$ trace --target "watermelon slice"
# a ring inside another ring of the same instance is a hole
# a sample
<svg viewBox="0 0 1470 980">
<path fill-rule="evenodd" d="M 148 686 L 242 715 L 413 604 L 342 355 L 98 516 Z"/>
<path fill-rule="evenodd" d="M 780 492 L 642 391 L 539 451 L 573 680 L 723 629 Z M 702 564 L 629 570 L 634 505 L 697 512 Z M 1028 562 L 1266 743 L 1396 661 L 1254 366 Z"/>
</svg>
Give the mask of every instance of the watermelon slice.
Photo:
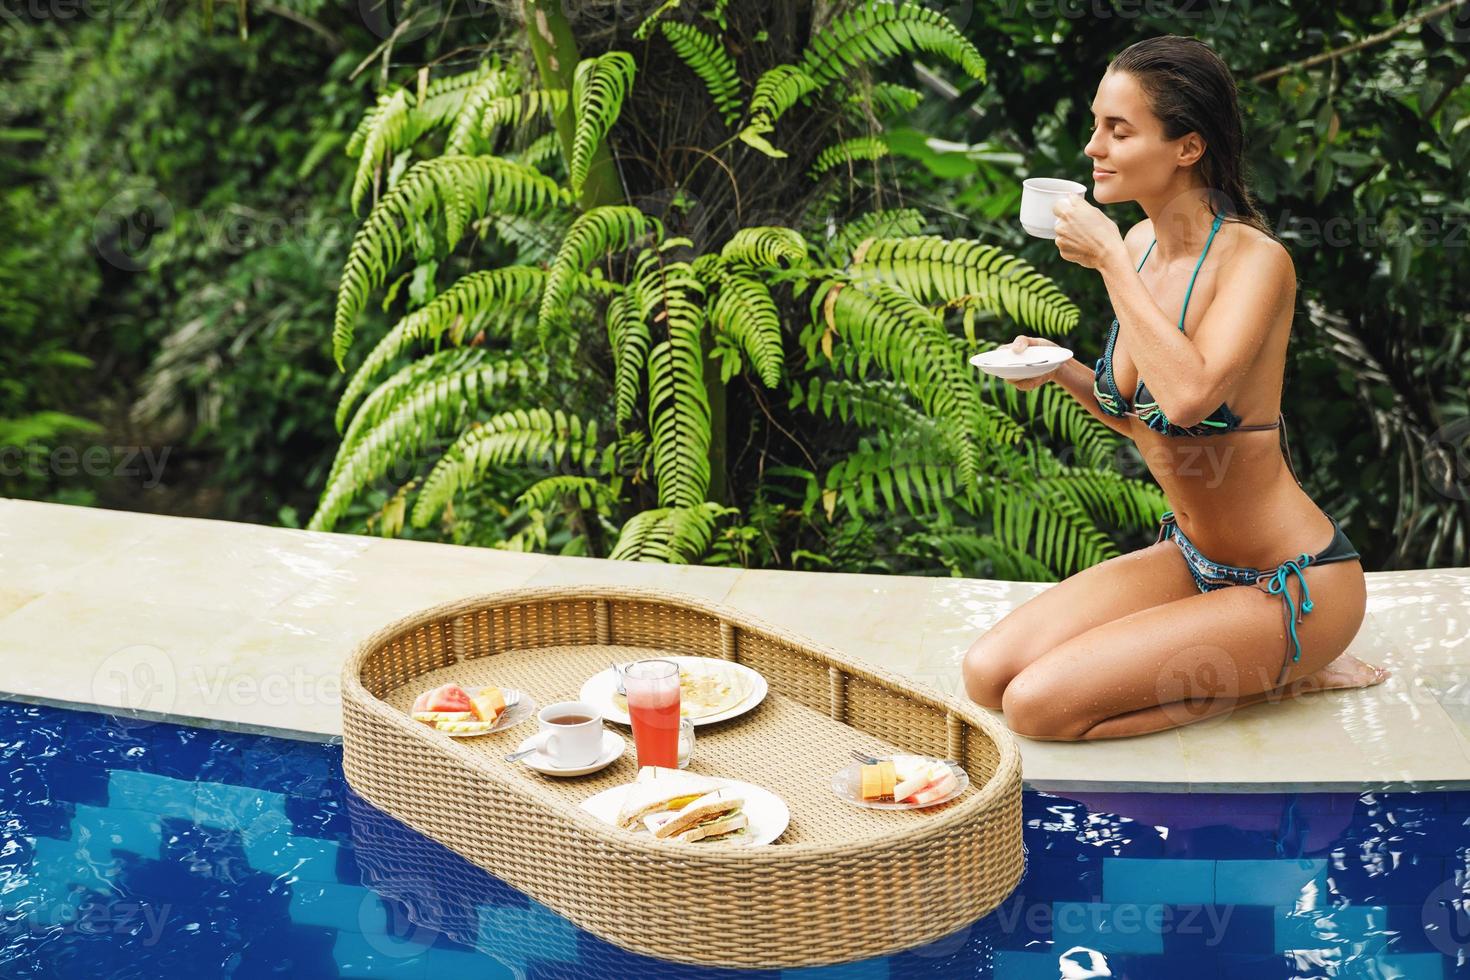
<svg viewBox="0 0 1470 980">
<path fill-rule="evenodd" d="M 929 805 L 954 791 L 958 785 L 958 781 L 952 772 L 947 772 L 941 778 L 922 790 L 914 794 L 912 801 L 920 806 Z"/>
<path fill-rule="evenodd" d="M 415 700 L 410 710 L 410 714 L 417 714 L 426 711 L 430 692 L 427 691 L 420 694 Z"/>
<path fill-rule="evenodd" d="M 436 688 L 429 692 L 425 703 L 420 710 L 440 712 L 466 712 L 472 710 L 471 700 L 467 692 L 457 684 L 449 683 Z"/>
</svg>

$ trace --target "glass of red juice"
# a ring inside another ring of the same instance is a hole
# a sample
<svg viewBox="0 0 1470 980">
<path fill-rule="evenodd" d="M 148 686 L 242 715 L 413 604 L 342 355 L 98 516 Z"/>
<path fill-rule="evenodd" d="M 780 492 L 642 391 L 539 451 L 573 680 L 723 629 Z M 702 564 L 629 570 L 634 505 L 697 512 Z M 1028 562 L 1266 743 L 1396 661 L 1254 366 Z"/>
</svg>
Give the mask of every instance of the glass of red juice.
<svg viewBox="0 0 1470 980">
<path fill-rule="evenodd" d="M 679 668 L 676 663 L 666 660 L 642 660 L 620 667 L 619 672 L 626 694 L 633 733 L 638 767 L 655 766 L 680 769 L 680 752 L 681 728 L 692 741 L 693 723 L 682 720 L 680 712 L 681 696 Z"/>
</svg>

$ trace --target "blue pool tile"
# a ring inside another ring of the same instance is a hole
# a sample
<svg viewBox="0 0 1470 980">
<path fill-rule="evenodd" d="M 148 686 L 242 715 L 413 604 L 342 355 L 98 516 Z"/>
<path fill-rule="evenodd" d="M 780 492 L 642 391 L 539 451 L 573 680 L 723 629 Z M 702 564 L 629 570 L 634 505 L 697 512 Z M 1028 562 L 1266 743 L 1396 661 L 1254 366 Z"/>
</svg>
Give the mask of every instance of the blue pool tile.
<svg viewBox="0 0 1470 980">
<path fill-rule="evenodd" d="M 1274 932 L 1274 908 L 1256 906 L 1207 904 L 1203 905 L 1166 905 L 1162 928 L 1165 953 L 1172 956 L 1192 956 L 1203 962 L 1225 951 L 1272 951 Z"/>
<path fill-rule="evenodd" d="M 334 883 L 303 881 L 292 884 L 289 914 L 292 921 L 299 924 L 362 932 L 366 931 L 381 932 L 386 929 L 387 913 L 379 896 L 363 889 Z"/>
<path fill-rule="evenodd" d="M 1052 922 L 1053 942 L 1062 949 L 1079 946 L 1104 952 L 1159 953 L 1163 951 L 1162 927 L 1166 913 L 1162 904 L 1144 905 L 1129 903 L 1053 903 Z"/>
<path fill-rule="evenodd" d="M 366 978 L 389 977 L 399 980 L 416 980 L 427 977 L 427 948 L 411 941 L 403 942 L 378 936 L 371 937 L 352 932 L 338 932 L 332 951 L 339 971 L 337 975 L 343 978 Z"/>
<path fill-rule="evenodd" d="M 1108 903 L 1157 904 L 1208 904 L 1214 899 L 1215 862 L 1183 859 L 1106 858 L 1103 862 L 1103 900 Z"/>
<path fill-rule="evenodd" d="M 1298 912 L 1291 907 L 1279 906 L 1274 910 L 1275 948 L 1279 951 L 1297 950 L 1356 949 L 1374 952 L 1388 942 L 1387 923 L 1387 910 L 1380 907 L 1356 907 L 1325 909 Z"/>
<path fill-rule="evenodd" d="M 1221 904 L 1273 906 L 1294 904 L 1309 886 L 1316 886 L 1316 893 L 1321 894 L 1327 863 L 1325 859 L 1282 859 L 1278 860 L 1224 860 L 1216 862 L 1214 901 Z"/>
<path fill-rule="evenodd" d="M 456 980 L 460 978 L 484 978 L 488 980 L 519 980 L 516 974 L 503 964 L 488 955 L 474 951 L 447 949 L 436 946 L 426 950 L 423 957 L 424 961 L 425 976 L 441 980 Z"/>
<path fill-rule="evenodd" d="M 93 852 L 106 855 L 117 849 L 133 852 L 142 857 L 158 857 L 162 842 L 163 825 L 161 817 L 151 812 L 111 807 L 106 808 L 77 804 L 74 809 L 73 825 L 73 840 L 88 842 Z"/>
<path fill-rule="evenodd" d="M 107 789 L 107 803 L 109 807 L 155 812 L 159 815 L 194 819 L 196 787 L 195 781 L 136 770 L 112 770 L 109 774 Z"/>
<path fill-rule="evenodd" d="M 994 960 L 994 976 L 1000 980 L 1058 980 L 1059 975 L 1058 954 L 1050 952 L 1040 952 L 1005 950 L 997 950 Z"/>
<path fill-rule="evenodd" d="M 255 835 L 243 842 L 243 851 L 251 867 L 274 876 L 288 875 L 303 880 L 335 883 L 342 880 L 342 852 L 350 849 L 350 845 L 313 838 L 295 836 L 283 829 L 273 833 Z"/>
<path fill-rule="evenodd" d="M 1375 958 L 1374 963 L 1378 975 L 1393 980 L 1443 980 L 1446 976 L 1446 961 L 1443 956 L 1429 953 L 1415 953 L 1413 954 L 1381 954 Z"/>
</svg>

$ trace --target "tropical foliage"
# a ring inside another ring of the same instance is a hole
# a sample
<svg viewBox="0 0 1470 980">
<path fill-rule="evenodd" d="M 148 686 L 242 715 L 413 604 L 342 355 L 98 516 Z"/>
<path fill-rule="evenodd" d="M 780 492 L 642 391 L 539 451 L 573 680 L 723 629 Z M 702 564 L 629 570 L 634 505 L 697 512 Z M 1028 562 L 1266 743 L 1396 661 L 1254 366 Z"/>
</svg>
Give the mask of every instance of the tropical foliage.
<svg viewBox="0 0 1470 980">
<path fill-rule="evenodd" d="M 339 364 L 353 352 L 357 320 L 378 289 L 412 279 L 424 299 L 381 335 L 358 362 L 336 412 L 343 442 L 310 527 L 333 529 L 354 501 L 406 458 L 429 466 L 386 499 L 379 527 L 388 532 L 464 521 L 453 505 L 494 482 L 501 512 L 520 506 L 523 524 L 497 522 L 494 545 L 519 548 L 543 541 L 557 517 L 569 525 L 561 551 L 666 561 L 717 560 L 739 546 L 742 561 L 774 564 L 811 534 L 874 522 L 902 540 L 910 556 L 969 573 L 1052 579 L 1117 553 L 1106 528 L 1147 526 L 1162 503 L 1156 489 L 1107 465 L 1116 440 L 1056 387 L 1027 394 L 983 384 L 966 358 L 1019 331 L 1059 335 L 1076 326 L 1078 311 L 1049 278 L 994 244 L 930 234 L 918 210 L 873 207 L 842 176 L 888 154 L 881 119 L 913 107 L 920 93 L 871 79 L 870 69 L 897 55 L 928 53 L 983 81 L 985 60 L 950 22 L 921 4 L 849 4 L 787 59 L 767 37 L 764 59 L 736 57 L 760 22 L 718 2 L 677 21 L 666 4 L 633 31 L 643 61 L 618 46 L 577 60 L 569 90 L 502 60 L 382 94 L 347 145 L 357 162 L 351 201 L 376 200 L 351 245 L 339 289 L 332 339 Z M 682 84 L 709 112 L 662 114 L 691 125 L 664 142 L 712 141 L 673 188 L 650 186 L 649 175 L 622 165 L 634 143 L 611 135 L 645 126 L 665 93 Z M 702 207 L 701 171 L 745 196 L 747 174 L 788 199 L 790 221 L 748 220 Z M 768 439 L 773 431 L 822 433 L 822 447 L 799 462 L 731 461 L 731 439 Z M 776 495 L 792 502 L 773 524 L 752 525 L 749 505 Z M 615 158 L 622 185 L 588 183 L 600 150 Z M 1067 463 L 1025 435 L 1032 420 L 1076 455 Z M 667 189 L 683 206 L 647 207 L 649 195 Z M 470 269 L 436 292 L 444 264 Z"/>
</svg>

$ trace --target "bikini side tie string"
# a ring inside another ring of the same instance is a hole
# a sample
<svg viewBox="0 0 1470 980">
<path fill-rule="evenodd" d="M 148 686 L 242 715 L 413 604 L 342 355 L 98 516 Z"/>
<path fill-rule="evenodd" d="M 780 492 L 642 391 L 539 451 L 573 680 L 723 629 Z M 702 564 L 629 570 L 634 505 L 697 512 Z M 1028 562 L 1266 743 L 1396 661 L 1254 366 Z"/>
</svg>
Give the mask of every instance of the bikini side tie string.
<svg viewBox="0 0 1470 980">
<path fill-rule="evenodd" d="M 1284 610 L 1288 637 L 1295 650 L 1289 662 L 1299 662 L 1302 650 L 1295 628 L 1303 615 L 1312 611 L 1313 606 L 1302 570 L 1311 563 L 1313 556 L 1303 553 L 1297 559 L 1284 561 L 1270 577 L 1264 589 L 1268 594 L 1281 596 L 1285 604 Z M 1289 575 L 1294 573 L 1300 585 L 1302 602 L 1299 610 L 1288 588 Z M 1278 685 L 1287 672 L 1287 666 L 1284 662 L 1281 674 L 1278 678 Z"/>
</svg>

